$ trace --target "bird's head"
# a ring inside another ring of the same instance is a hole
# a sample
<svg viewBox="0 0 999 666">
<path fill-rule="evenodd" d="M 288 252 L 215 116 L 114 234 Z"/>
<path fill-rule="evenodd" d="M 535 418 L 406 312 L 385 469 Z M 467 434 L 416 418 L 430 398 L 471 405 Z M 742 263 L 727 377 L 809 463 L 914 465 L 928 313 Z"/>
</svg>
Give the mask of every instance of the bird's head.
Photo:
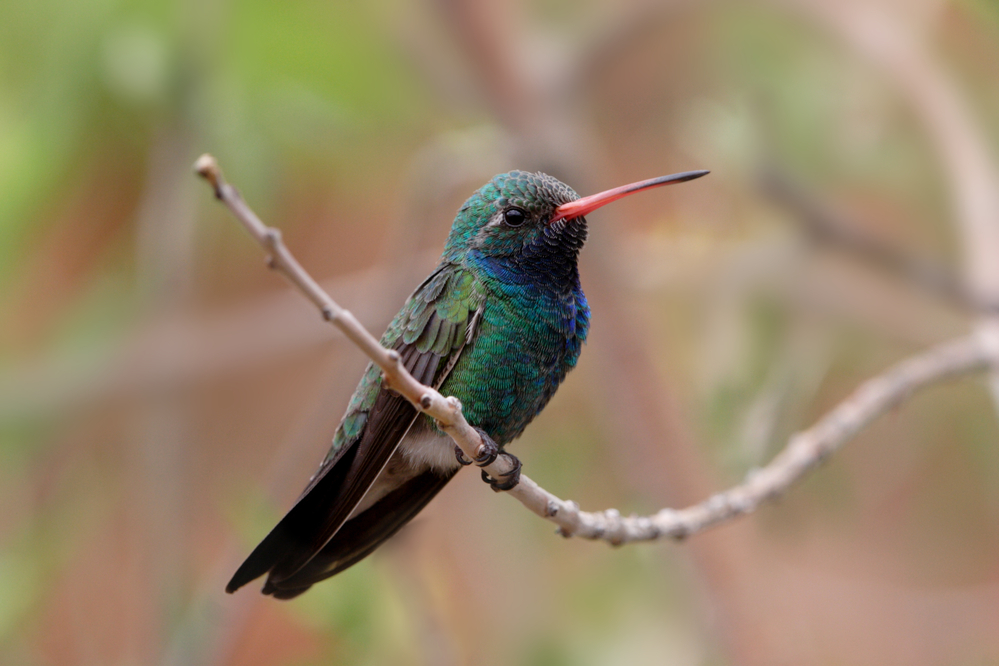
<svg viewBox="0 0 999 666">
<path fill-rule="evenodd" d="M 539 240 L 558 206 L 579 199 L 579 195 L 562 182 L 546 174 L 513 171 L 494 177 L 470 197 L 461 207 L 455 219 L 445 249 L 446 254 L 458 254 L 473 251 L 488 257 L 508 257 L 516 255 Z"/>
<path fill-rule="evenodd" d="M 572 188 L 547 174 L 514 171 L 494 177 L 467 200 L 457 214 L 445 247 L 445 258 L 457 262 L 470 253 L 494 261 L 521 263 L 521 259 L 535 258 L 549 260 L 559 257 L 576 257 L 586 237 L 586 214 L 612 201 L 645 189 L 690 180 L 705 175 L 708 171 L 693 171 L 642 181 L 581 198 Z"/>
</svg>

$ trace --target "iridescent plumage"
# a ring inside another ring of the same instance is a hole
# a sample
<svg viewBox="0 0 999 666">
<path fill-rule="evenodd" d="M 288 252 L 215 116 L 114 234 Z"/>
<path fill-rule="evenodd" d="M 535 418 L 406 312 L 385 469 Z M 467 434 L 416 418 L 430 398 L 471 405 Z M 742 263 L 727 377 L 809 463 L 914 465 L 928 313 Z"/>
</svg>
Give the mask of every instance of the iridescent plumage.
<svg viewBox="0 0 999 666">
<path fill-rule="evenodd" d="M 603 203 L 598 194 L 581 200 L 571 188 L 545 174 L 516 171 L 496 176 L 466 201 L 456 215 L 438 267 L 414 292 L 381 338 L 384 346 L 397 350 L 414 378 L 462 401 L 466 419 L 502 447 L 518 436 L 547 403 L 577 360 L 589 328 L 590 312 L 579 282 L 577 258 L 586 238 L 585 214 Z M 354 393 L 328 453 L 293 508 L 247 558 L 226 587 L 230 593 L 264 573 L 269 574 L 262 592 L 289 599 L 362 559 L 416 515 L 460 468 L 452 442 L 401 396 L 383 388 L 380 370 L 370 364 Z M 698 177 L 703 172 L 692 172 L 609 191 L 615 198 L 637 190 Z"/>
</svg>

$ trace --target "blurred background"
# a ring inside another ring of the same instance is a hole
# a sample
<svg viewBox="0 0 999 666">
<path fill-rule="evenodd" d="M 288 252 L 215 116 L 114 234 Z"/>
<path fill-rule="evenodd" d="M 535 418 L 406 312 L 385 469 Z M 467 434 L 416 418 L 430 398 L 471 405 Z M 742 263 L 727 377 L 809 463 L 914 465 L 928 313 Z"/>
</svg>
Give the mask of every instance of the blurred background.
<svg viewBox="0 0 999 666">
<path fill-rule="evenodd" d="M 13 665 L 264 664 L 405 664 L 978 665 L 999 663 L 999 403 L 982 376 L 932 388 L 881 419 L 773 507 L 686 542 L 623 547 L 564 539 L 513 500 L 490 493 L 474 473 L 462 473 L 408 529 L 370 558 L 291 603 L 222 589 L 231 572 L 296 498 L 324 451 L 366 361 L 264 265 L 261 252 L 190 171 L 199 153 L 212 152 L 258 214 L 278 227 L 305 267 L 377 334 L 434 264 L 458 205 L 493 174 L 515 168 L 547 171 L 584 194 L 677 170 L 711 168 L 706 179 L 624 200 L 590 216 L 591 236 L 580 263 L 594 328 L 577 370 L 513 449 L 533 479 L 586 508 L 642 512 L 687 505 L 737 482 L 866 379 L 907 355 L 976 328 L 999 291 L 999 7 L 990 0 L 753 1 L 465 0 L 352 2 L 16 0 L 0 9 L 0 662 Z"/>
</svg>

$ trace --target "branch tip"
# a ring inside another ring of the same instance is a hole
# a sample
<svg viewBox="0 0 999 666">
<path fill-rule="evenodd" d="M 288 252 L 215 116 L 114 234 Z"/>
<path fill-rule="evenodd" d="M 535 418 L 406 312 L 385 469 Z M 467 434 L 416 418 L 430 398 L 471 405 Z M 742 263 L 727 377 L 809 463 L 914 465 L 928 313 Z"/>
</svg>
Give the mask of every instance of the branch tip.
<svg viewBox="0 0 999 666">
<path fill-rule="evenodd" d="M 212 185 L 216 198 L 221 200 L 223 198 L 221 188 L 222 179 L 220 169 L 216 160 L 212 155 L 205 153 L 197 159 L 194 165 L 195 172 L 201 177 L 205 179 Z"/>
</svg>

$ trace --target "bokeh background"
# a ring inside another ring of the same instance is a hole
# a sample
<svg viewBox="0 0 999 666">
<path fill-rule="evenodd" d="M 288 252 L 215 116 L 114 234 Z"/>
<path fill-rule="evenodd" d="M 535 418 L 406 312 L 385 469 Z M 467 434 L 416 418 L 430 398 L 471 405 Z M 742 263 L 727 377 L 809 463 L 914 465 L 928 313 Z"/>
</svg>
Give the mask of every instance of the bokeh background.
<svg viewBox="0 0 999 666">
<path fill-rule="evenodd" d="M 696 502 L 740 479 L 864 380 L 909 354 L 982 325 L 977 306 L 999 293 L 999 7 L 990 0 L 770 0 L 717 2 L 617 0 L 230 1 L 13 0 L 0 8 L 0 662 L 13 665 L 266 664 L 404 664 L 979 665 L 999 663 L 999 403 L 979 376 L 923 392 L 877 422 L 775 506 L 682 544 L 608 546 L 553 536 L 552 527 L 464 472 L 408 529 L 371 558 L 291 603 L 221 590 L 232 571 L 295 498 L 325 450 L 365 360 L 263 264 L 261 252 L 190 172 L 195 157 L 209 150 L 264 219 L 279 227 L 304 265 L 377 333 L 433 266 L 457 205 L 493 174 L 513 168 L 549 171 L 584 193 L 683 169 L 710 168 L 707 179 L 630 198 L 594 214 L 580 267 L 595 319 L 580 365 L 514 448 L 533 479 L 588 508 L 643 512 Z"/>
</svg>

